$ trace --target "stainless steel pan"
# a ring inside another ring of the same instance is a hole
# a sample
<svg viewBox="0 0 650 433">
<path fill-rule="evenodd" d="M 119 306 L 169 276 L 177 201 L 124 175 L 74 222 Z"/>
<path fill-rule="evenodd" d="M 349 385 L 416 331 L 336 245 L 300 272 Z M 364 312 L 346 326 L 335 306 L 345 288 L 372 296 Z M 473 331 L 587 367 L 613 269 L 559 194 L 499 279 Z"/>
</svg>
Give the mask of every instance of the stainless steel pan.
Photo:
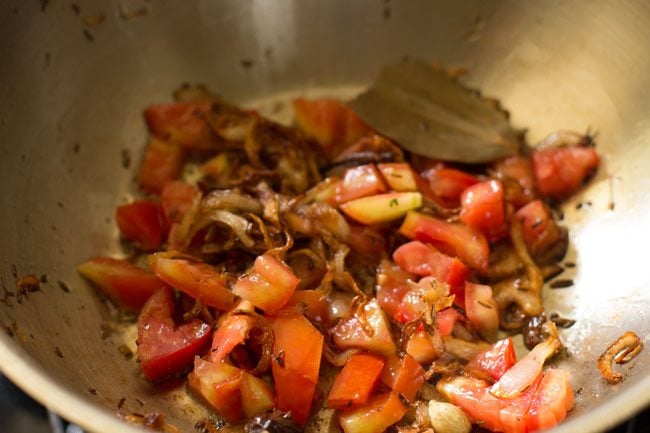
<svg viewBox="0 0 650 433">
<path fill-rule="evenodd" d="M 578 392 L 577 408 L 558 432 L 589 432 L 603 430 L 650 403 L 650 349 L 623 368 L 628 378 L 617 386 L 604 385 L 595 368 L 595 358 L 624 330 L 634 330 L 644 338 L 649 330 L 650 280 L 647 249 L 650 244 L 650 89 L 650 5 L 644 2 L 593 1 L 587 2 L 374 1 L 237 0 L 208 1 L 167 0 L 63 1 L 5 0 L 0 9 L 0 285 L 14 292 L 15 275 L 46 274 L 48 282 L 21 302 L 0 303 L 0 322 L 9 332 L 0 332 L 0 370 L 42 403 L 88 429 L 99 432 L 135 432 L 112 414 L 124 396 L 124 412 L 164 411 L 168 421 L 189 433 L 206 411 L 186 397 L 182 387 L 151 388 L 139 375 L 135 359 L 126 360 L 117 348 L 124 344 L 133 347 L 133 329 L 111 321 L 111 311 L 75 273 L 75 266 L 92 255 L 120 252 L 112 217 L 115 206 L 135 191 L 134 180 L 146 134 L 139 113 L 148 102 L 166 100 L 171 90 L 184 81 L 204 83 L 241 104 L 305 90 L 338 92 L 369 82 L 382 65 L 408 54 L 470 69 L 469 82 L 500 98 L 512 114 L 515 125 L 528 127 L 531 142 L 556 129 L 596 130 L 604 165 L 590 186 L 565 206 L 565 223 L 570 227 L 575 286 L 562 290 L 547 290 L 549 309 L 578 320 L 575 326 L 562 333 L 572 356 L 567 360 Z"/>
</svg>

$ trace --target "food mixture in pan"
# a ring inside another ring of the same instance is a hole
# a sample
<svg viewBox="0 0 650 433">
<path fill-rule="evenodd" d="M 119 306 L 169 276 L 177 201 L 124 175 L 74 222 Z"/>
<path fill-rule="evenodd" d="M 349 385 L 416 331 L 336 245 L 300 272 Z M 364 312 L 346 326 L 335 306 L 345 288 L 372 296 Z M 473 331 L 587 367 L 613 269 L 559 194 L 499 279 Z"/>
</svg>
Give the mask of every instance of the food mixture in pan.
<svg viewBox="0 0 650 433">
<path fill-rule="evenodd" d="M 320 412 L 330 410 L 344 433 L 414 432 L 457 433 L 478 429 L 516 433 L 548 428 L 564 420 L 575 398 L 568 371 L 543 365 L 563 350 L 557 327 L 572 325 L 570 320 L 545 313 L 541 296 L 544 280 L 556 275 L 567 246 L 567 233 L 554 206 L 579 189 L 600 163 L 591 136 L 563 131 L 553 134 L 534 149 L 525 145 L 522 135 L 519 153 L 484 164 L 468 165 L 425 158 L 411 153 L 369 127 L 346 105 L 334 99 L 294 100 L 294 125 L 284 126 L 216 98 L 201 87 L 186 86 L 175 93 L 175 102 L 147 107 L 144 113 L 150 136 L 138 178 L 144 197 L 117 207 L 116 220 L 122 237 L 134 247 L 130 260 L 96 257 L 80 265 L 78 271 L 123 309 L 138 313 L 138 357 L 143 379 L 157 384 L 171 377 L 187 377 L 187 390 L 207 405 L 219 419 L 250 432 L 300 431 Z M 517 360 L 511 335 L 522 333 L 529 353 Z M 181 176 L 185 165 L 199 166 L 199 180 L 189 182 Z"/>
</svg>

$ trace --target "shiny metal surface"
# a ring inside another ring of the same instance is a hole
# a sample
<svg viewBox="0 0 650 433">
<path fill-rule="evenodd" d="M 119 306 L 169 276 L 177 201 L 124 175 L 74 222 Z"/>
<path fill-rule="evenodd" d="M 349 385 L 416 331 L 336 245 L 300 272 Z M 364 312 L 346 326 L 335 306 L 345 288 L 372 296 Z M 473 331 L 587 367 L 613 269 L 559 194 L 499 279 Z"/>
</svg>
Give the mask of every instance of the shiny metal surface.
<svg viewBox="0 0 650 433">
<path fill-rule="evenodd" d="M 645 253 L 650 241 L 650 87 L 646 86 L 650 71 L 650 4 L 643 2 L 594 1 L 588 2 L 372 1 L 228 0 L 106 1 L 78 1 L 76 13 L 70 2 L 9 0 L 0 5 L 0 277 L 0 284 L 13 292 L 15 275 L 46 274 L 49 281 L 18 304 L 15 298 L 0 304 L 0 323 L 12 332 L 0 332 L 0 370 L 42 403 L 94 432 L 136 432 L 114 416 L 119 400 L 125 398 L 123 412 L 164 411 L 168 421 L 188 433 L 206 413 L 186 396 L 181 385 L 154 390 L 139 375 L 135 359 L 126 360 L 117 349 L 123 343 L 133 348 L 133 329 L 111 322 L 111 311 L 75 273 L 75 265 L 93 255 L 120 253 L 113 217 L 114 207 L 135 191 L 133 181 L 146 135 L 140 113 L 149 102 L 168 100 L 170 92 L 182 82 L 202 82 L 231 99 L 244 103 L 293 92 L 348 89 L 369 82 L 382 65 L 408 54 L 471 70 L 469 82 L 500 98 L 512 114 L 515 126 L 528 127 L 532 143 L 555 129 L 597 130 L 604 166 L 592 184 L 564 207 L 573 243 L 570 259 L 577 262 L 573 288 L 548 291 L 550 309 L 577 320 L 576 326 L 562 333 L 572 355 L 564 362 L 573 370 L 578 406 L 558 432 L 598 432 L 650 403 L 650 349 L 623 368 L 628 378 L 617 386 L 603 385 L 595 368 L 595 359 L 622 331 L 633 329 L 646 340 L 650 324 L 650 282 Z M 87 28 L 82 19 L 104 13 L 103 23 Z M 133 155 L 129 168 L 121 166 L 124 152 Z M 100 335 L 110 323 L 114 331 L 102 339 Z M 65 281 L 71 293 L 64 293 L 57 281 Z M 142 7 L 146 15 L 130 17 Z"/>
</svg>

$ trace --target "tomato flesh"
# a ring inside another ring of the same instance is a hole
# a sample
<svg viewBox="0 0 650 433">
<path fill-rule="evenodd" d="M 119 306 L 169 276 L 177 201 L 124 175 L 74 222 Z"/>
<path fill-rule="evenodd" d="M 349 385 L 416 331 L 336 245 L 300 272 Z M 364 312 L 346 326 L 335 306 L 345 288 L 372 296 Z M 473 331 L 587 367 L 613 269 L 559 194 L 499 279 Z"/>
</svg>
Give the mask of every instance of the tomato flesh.
<svg viewBox="0 0 650 433">
<path fill-rule="evenodd" d="M 358 354 L 351 357 L 337 376 L 331 389 L 327 399 L 327 406 L 332 409 L 343 409 L 361 405 L 365 403 L 375 388 L 386 361 L 382 358 L 371 354 Z"/>
<path fill-rule="evenodd" d="M 332 332 L 333 341 L 340 349 L 357 348 L 367 350 L 380 354 L 387 357 L 396 353 L 396 346 L 392 336 L 389 323 L 375 298 L 363 305 L 364 323 L 372 328 L 372 333 L 368 332 L 357 315 L 358 313 L 346 320 L 341 320 L 334 328 Z"/>
<path fill-rule="evenodd" d="M 540 150 L 535 150 L 532 155 L 533 168 L 538 189 L 541 195 L 559 200 L 567 197 L 576 191 L 597 168 L 599 164 L 599 157 L 593 147 L 578 146 L 547 148 Z"/>
<path fill-rule="evenodd" d="M 144 116 L 150 131 L 153 135 L 192 150 L 208 150 L 216 146 L 217 141 L 206 120 L 206 116 L 211 110 L 211 102 L 183 102 L 178 103 L 154 105 L 147 108 L 144 112 Z"/>
<path fill-rule="evenodd" d="M 147 379 L 154 382 L 179 373 L 191 365 L 194 358 L 206 345 L 211 335 L 211 327 L 198 319 L 194 319 L 177 327 L 173 321 L 174 303 L 172 290 L 168 287 L 164 287 L 157 290 L 145 304 L 138 318 L 138 354 L 142 371 Z"/>
<path fill-rule="evenodd" d="M 402 358 L 394 355 L 388 358 L 386 365 L 383 370 L 381 378 L 382 382 L 395 392 L 404 396 L 409 401 L 413 401 L 425 379 L 425 371 L 417 361 L 410 354 L 405 354 Z"/>
<path fill-rule="evenodd" d="M 406 293 L 410 291 L 408 283 L 408 279 L 414 279 L 413 275 L 408 273 L 394 263 L 388 260 L 382 260 L 377 270 L 377 275 L 375 291 L 376 291 L 376 298 L 383 311 L 390 317 L 395 317 L 398 312 L 402 300 Z"/>
<path fill-rule="evenodd" d="M 504 189 L 501 182 L 496 180 L 491 180 L 477 183 L 465 189 L 461 195 L 461 204 L 460 221 L 480 231 L 486 236 L 489 241 L 494 241 L 500 239 L 506 234 Z"/>
<path fill-rule="evenodd" d="M 500 379 L 503 374 L 515 364 L 516 357 L 513 340 L 509 337 L 495 343 L 489 348 L 475 356 L 464 368 L 468 371 L 481 376 L 486 375 L 496 381 Z"/>
<path fill-rule="evenodd" d="M 242 381 L 243 371 L 231 365 L 224 363 L 213 363 L 197 357 L 194 362 L 194 369 L 188 376 L 188 386 L 198 395 L 229 422 L 236 422 L 242 418 L 243 414 L 242 395 L 240 389 L 240 385 Z"/>
<path fill-rule="evenodd" d="M 150 251 L 160 248 L 163 240 L 163 236 L 162 211 L 159 205 L 149 200 L 140 200 L 129 204 L 118 206 L 116 210 L 116 221 L 122 237 L 130 241 L 143 250 Z"/>
<path fill-rule="evenodd" d="M 123 308 L 129 310 L 138 311 L 157 289 L 167 285 L 154 274 L 136 266 L 125 260 L 103 257 L 96 257 L 85 262 L 78 266 L 78 272 L 97 286 L 110 298 Z"/>
<path fill-rule="evenodd" d="M 485 285 L 477 284 L 467 281 L 465 287 L 465 309 L 467 316 L 470 321 L 487 341 L 494 341 L 497 335 L 499 328 L 499 312 L 497 303 L 494 299 L 491 287 Z"/>
<path fill-rule="evenodd" d="M 139 174 L 139 183 L 142 189 L 148 193 L 159 194 L 167 183 L 178 178 L 181 172 L 185 156 L 184 148 L 156 137 L 151 137 L 147 146 L 141 168 Z"/>
<path fill-rule="evenodd" d="M 461 194 L 464 190 L 478 182 L 476 177 L 463 171 L 451 168 L 441 167 L 428 169 L 422 173 L 422 177 L 428 182 L 428 186 L 430 190 L 437 199 L 437 202 L 441 203 L 447 207 L 459 207 Z"/>
<path fill-rule="evenodd" d="M 398 247 L 393 254 L 394 261 L 403 269 L 407 272 L 420 276 L 432 276 L 441 282 L 447 283 L 452 287 L 456 287 L 464 284 L 469 275 L 469 271 L 465 265 L 459 260 L 448 256 L 439 252 L 431 245 L 426 244 L 419 241 L 412 241 Z"/>
<path fill-rule="evenodd" d="M 374 164 L 367 164 L 349 168 L 345 173 L 342 182 L 337 185 L 337 203 L 343 203 L 359 198 L 387 192 L 388 189 L 380 173 Z"/>
<path fill-rule="evenodd" d="M 417 240 L 431 243 L 444 253 L 457 256 L 467 265 L 478 270 L 485 271 L 489 264 L 489 248 L 485 237 L 479 232 L 463 224 L 451 223 L 414 211 L 409 211 L 398 232 L 412 240 Z"/>
<path fill-rule="evenodd" d="M 160 198 L 162 210 L 167 225 L 169 226 L 173 223 L 180 223 L 183 217 L 191 208 L 195 200 L 200 193 L 196 186 L 180 181 L 170 181 L 163 187 Z"/>
<path fill-rule="evenodd" d="M 302 315 L 290 315 L 276 317 L 272 323 L 275 340 L 273 350 L 272 372 L 276 389 L 278 409 L 291 412 L 294 418 L 299 424 L 304 425 L 309 416 L 319 373 L 324 336 Z"/>
<path fill-rule="evenodd" d="M 533 257 L 538 255 L 554 245 L 562 236 L 561 230 L 556 223 L 548 207 L 540 200 L 534 200 L 521 208 L 515 213 L 515 217 L 519 219 L 521 223 L 523 237 L 527 247 Z"/>
<path fill-rule="evenodd" d="M 373 396 L 366 404 L 359 407 L 340 412 L 339 415 L 339 422 L 344 433 L 381 433 L 387 430 L 393 424 L 399 421 L 407 413 L 407 408 L 401 401 L 397 393 L 390 392 Z"/>
<path fill-rule="evenodd" d="M 418 190 L 415 174 L 410 166 L 405 163 L 384 163 L 376 165 L 383 177 L 393 191 L 403 192 L 416 191 Z"/>
</svg>

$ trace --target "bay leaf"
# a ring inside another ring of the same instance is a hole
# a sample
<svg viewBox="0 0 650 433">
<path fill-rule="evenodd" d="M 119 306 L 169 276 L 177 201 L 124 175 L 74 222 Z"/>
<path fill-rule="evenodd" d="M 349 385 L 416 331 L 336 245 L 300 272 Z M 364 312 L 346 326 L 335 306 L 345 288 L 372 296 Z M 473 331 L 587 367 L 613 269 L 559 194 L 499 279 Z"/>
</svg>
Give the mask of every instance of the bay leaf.
<svg viewBox="0 0 650 433">
<path fill-rule="evenodd" d="M 464 163 L 485 163 L 509 156 L 517 152 L 519 145 L 518 132 L 510 126 L 506 112 L 500 109 L 494 101 L 484 98 L 477 92 L 467 88 L 448 76 L 444 71 L 419 60 L 407 59 L 383 68 L 378 78 L 369 88 L 351 101 L 349 105 L 362 119 L 379 132 L 395 141 L 412 153 L 431 158 Z"/>
</svg>

